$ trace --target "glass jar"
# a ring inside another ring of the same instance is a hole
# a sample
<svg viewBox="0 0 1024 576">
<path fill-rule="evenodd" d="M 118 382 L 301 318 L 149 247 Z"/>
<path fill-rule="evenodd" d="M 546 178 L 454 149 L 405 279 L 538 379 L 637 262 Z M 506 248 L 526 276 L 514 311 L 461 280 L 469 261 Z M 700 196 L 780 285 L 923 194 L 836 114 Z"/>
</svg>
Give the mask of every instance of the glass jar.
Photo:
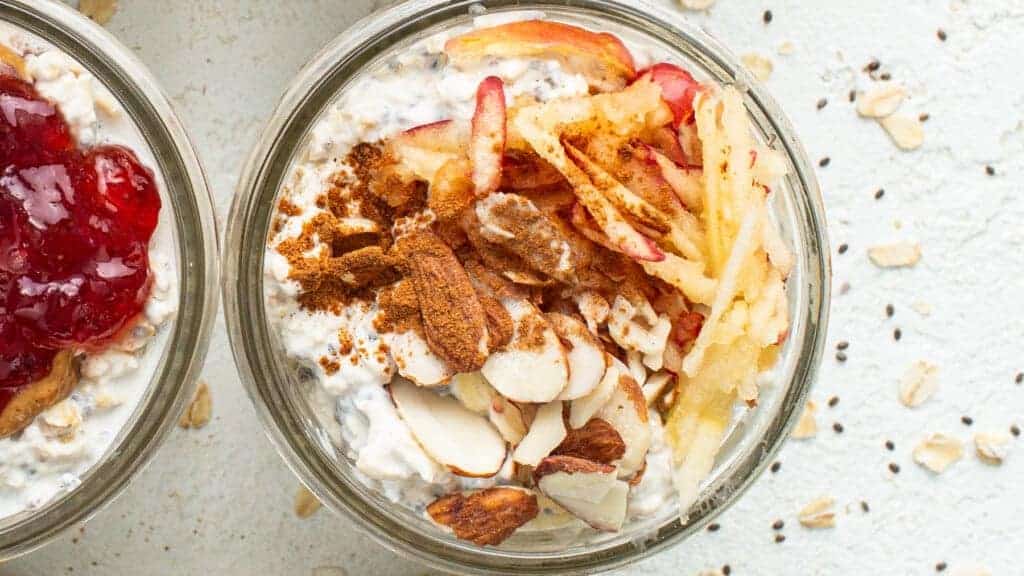
<svg viewBox="0 0 1024 576">
<path fill-rule="evenodd" d="M 822 201 L 811 166 L 791 126 L 775 102 L 726 49 L 666 8 L 607 0 L 520 1 L 516 0 L 409 0 L 368 17 L 337 38 L 303 70 L 288 89 L 244 168 L 230 216 L 225 256 L 224 298 L 231 342 L 243 380 L 272 441 L 294 471 L 325 505 L 350 519 L 381 544 L 439 569 L 476 574 L 588 574 L 617 567 L 667 548 L 695 532 L 735 501 L 770 463 L 802 409 L 818 365 L 825 340 L 830 290 L 830 264 Z M 699 79 L 737 86 L 743 96 L 757 137 L 786 156 L 791 171 L 772 206 L 784 238 L 793 248 L 797 264 L 788 285 L 793 326 L 774 373 L 774 384 L 764 387 L 759 407 L 742 412 L 728 435 L 715 466 L 686 522 L 680 520 L 676 505 L 665 506 L 656 518 L 629 523 L 621 533 L 561 536 L 557 533 L 518 534 L 498 548 L 481 548 L 444 533 L 423 516 L 390 501 L 358 480 L 353 466 L 309 400 L 310 385 L 296 365 L 289 362 L 269 321 L 264 299 L 264 253 L 278 193 L 319 118 L 354 79 L 420 39 L 467 22 L 476 14 L 539 9 L 554 19 L 638 38 L 667 50 Z"/>
<path fill-rule="evenodd" d="M 60 493 L 46 504 L 0 519 L 0 563 L 43 545 L 67 528 L 84 521 L 119 494 L 148 461 L 177 422 L 179 414 L 190 399 L 207 350 L 218 301 L 219 256 L 213 204 L 200 163 L 184 129 L 152 75 L 135 56 L 109 33 L 64 4 L 49 0 L 0 0 L 0 21 L 64 52 L 78 63 L 111 93 L 129 122 L 137 127 L 143 145 L 135 150 L 157 176 L 162 204 L 160 226 L 169 231 L 166 247 L 170 271 L 177 283 L 177 312 L 159 328 L 159 337 L 150 342 L 145 358 L 153 358 L 153 371 L 137 404 L 131 410 L 127 420 L 93 464 L 77 478 L 76 487 Z"/>
</svg>

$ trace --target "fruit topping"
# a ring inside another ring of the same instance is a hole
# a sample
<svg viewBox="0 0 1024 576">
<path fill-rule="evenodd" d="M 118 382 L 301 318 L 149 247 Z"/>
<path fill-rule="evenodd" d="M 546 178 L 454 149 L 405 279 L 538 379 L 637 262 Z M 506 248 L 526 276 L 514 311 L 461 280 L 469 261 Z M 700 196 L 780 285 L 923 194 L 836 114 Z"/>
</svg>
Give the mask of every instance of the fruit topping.
<svg viewBox="0 0 1024 576">
<path fill-rule="evenodd" d="M 557 59 L 569 71 L 583 74 L 594 88 L 600 91 L 610 91 L 622 89 L 636 74 L 632 56 L 619 39 L 612 34 L 592 32 L 575 26 L 554 22 L 533 20 L 513 22 L 492 27 L 475 30 L 449 40 L 445 46 L 445 52 L 455 65 L 462 66 L 493 57 L 524 57 Z"/>
<path fill-rule="evenodd" d="M 505 97 L 502 79 L 492 76 L 483 80 L 479 86 L 476 97 L 476 108 L 472 121 L 470 152 L 473 167 L 472 178 L 477 196 L 483 197 L 497 190 L 502 180 L 502 162 L 506 138 L 506 114 Z"/>
<path fill-rule="evenodd" d="M 700 91 L 700 86 L 689 72 L 675 65 L 663 62 L 654 65 L 638 74 L 640 78 L 648 77 L 655 83 L 661 87 L 662 97 L 672 110 L 673 116 L 673 125 L 676 129 L 681 125 L 691 123 L 694 117 L 693 104 L 694 96 Z"/>
<path fill-rule="evenodd" d="M 147 246 L 155 229 L 161 204 L 153 174 L 125 147 L 101 146 L 79 151 L 60 110 L 37 93 L 32 85 L 16 77 L 4 74 L 0 79 L 0 312 L 3 316 L 0 341 L 0 408 L 14 397 L 13 391 L 47 374 L 58 351 L 74 348 L 97 348 L 118 336 L 142 311 L 151 285 Z"/>
</svg>

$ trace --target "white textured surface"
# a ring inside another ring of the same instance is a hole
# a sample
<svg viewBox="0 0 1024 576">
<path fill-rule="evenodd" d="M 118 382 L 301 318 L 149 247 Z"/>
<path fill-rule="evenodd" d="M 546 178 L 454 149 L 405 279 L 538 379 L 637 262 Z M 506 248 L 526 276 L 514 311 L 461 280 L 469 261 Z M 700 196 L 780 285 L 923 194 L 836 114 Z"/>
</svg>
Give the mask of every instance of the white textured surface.
<svg viewBox="0 0 1024 576">
<path fill-rule="evenodd" d="M 834 245 L 849 243 L 848 253 L 834 256 L 836 288 L 830 342 L 849 340 L 849 362 L 840 366 L 829 351 L 815 392 L 820 432 L 816 439 L 790 443 L 781 454 L 782 470 L 766 476 L 720 521 L 721 531 L 700 535 L 657 558 L 631 566 L 629 574 L 693 574 L 728 563 L 736 575 L 930 574 L 939 560 L 955 567 L 984 566 L 997 575 L 1019 574 L 1024 528 L 1024 438 L 1012 441 L 1008 461 L 999 468 L 979 463 L 969 442 L 977 430 L 1006 432 L 1013 422 L 1024 425 L 1024 387 L 1013 384 L 1014 373 L 1024 368 L 1024 235 L 1020 223 L 1024 218 L 1024 81 L 1020 61 L 1024 31 L 1024 4 L 1017 0 L 835 0 L 720 0 L 707 17 L 690 14 L 738 53 L 760 51 L 775 60 L 775 72 L 768 84 L 791 117 L 813 158 L 831 157 L 830 165 L 820 170 Z M 117 502 L 46 549 L 0 568 L 1 574 L 252 574 L 309 574 L 318 566 L 343 566 L 348 574 L 411 575 L 425 572 L 358 535 L 352 526 L 323 512 L 304 522 L 291 513 L 296 481 L 270 447 L 237 380 L 221 322 L 204 376 L 213 388 L 214 421 L 200 432 L 177 431 L 152 464 Z M 320 46 L 377 3 L 361 0 L 195 0 L 187 2 L 121 0 L 122 8 L 109 26 L 150 65 L 178 106 L 204 158 L 222 218 L 229 204 L 240 162 L 289 78 Z M 912 93 L 903 110 L 930 113 L 924 147 L 915 153 L 899 153 L 878 126 L 858 118 L 845 97 L 850 89 L 869 86 L 861 67 L 873 57 Z M 919 438 L 942 430 L 968 442 L 967 456 L 938 478 L 914 464 L 909 454 Z M 897 402 L 897 383 L 904 370 L 920 358 L 940 365 L 939 393 L 916 411 Z M 866 258 L 869 245 L 896 239 L 920 240 L 925 255 L 911 270 L 877 270 Z M 811 531 L 798 526 L 796 511 L 819 495 L 835 496 L 840 510 L 835 529 Z M 783 518 L 787 541 L 776 545 L 770 525 Z M 910 308 L 916 302 L 927 302 L 935 311 L 926 317 Z M 777 47 L 788 40 L 796 47 L 792 55 L 778 56 Z M 760 14 L 771 8 L 775 19 L 766 27 Z M 895 477 L 886 469 L 890 460 L 902 466 Z M 945 44 L 935 38 L 938 27 L 949 33 Z M 886 319 L 885 304 L 895 305 L 895 317 Z M 892 454 L 882 447 L 887 438 L 897 444 Z M 904 337 L 895 343 L 891 331 L 899 326 Z M 832 422 L 843 422 L 843 434 L 833 433 Z M 823 111 L 814 106 L 821 96 L 829 99 Z M 962 414 L 975 419 L 970 428 L 960 422 Z M 879 186 L 886 190 L 883 200 L 872 199 Z M 984 165 L 995 166 L 996 176 L 986 176 Z M 833 394 L 841 399 L 836 407 L 826 406 Z"/>
</svg>

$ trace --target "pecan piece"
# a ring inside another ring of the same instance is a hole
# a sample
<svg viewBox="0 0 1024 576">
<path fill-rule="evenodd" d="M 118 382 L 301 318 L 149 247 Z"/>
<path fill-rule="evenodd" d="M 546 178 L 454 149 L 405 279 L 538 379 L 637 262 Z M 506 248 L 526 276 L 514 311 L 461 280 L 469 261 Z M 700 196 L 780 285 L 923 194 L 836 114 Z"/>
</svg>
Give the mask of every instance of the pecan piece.
<svg viewBox="0 0 1024 576">
<path fill-rule="evenodd" d="M 410 273 L 421 311 L 428 344 L 433 352 L 443 358 L 454 372 L 472 372 L 478 370 L 487 358 L 487 317 L 468 276 L 450 248 L 430 231 L 416 231 L 401 238 L 397 246 Z"/>
<path fill-rule="evenodd" d="M 5 438 L 20 431 L 30 424 L 36 416 L 68 397 L 78 382 L 78 364 L 70 350 L 63 350 L 54 357 L 50 372 L 47 376 L 21 388 L 0 413 L 0 438 Z"/>
<path fill-rule="evenodd" d="M 520 489 L 500 487 L 494 487 L 470 494 L 454 493 L 440 498 L 427 506 L 427 512 L 435 522 L 450 527 L 458 538 L 470 541 L 478 545 L 498 545 L 513 534 L 516 529 L 538 516 L 539 508 L 536 495 Z"/>
</svg>

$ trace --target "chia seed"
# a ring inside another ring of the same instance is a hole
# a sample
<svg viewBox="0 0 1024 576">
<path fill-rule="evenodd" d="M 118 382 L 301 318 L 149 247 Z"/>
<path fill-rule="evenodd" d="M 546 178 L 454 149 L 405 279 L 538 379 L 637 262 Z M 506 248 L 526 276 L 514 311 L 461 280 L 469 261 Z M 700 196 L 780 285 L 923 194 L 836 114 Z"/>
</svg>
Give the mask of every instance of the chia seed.
<svg viewBox="0 0 1024 576">
<path fill-rule="evenodd" d="M 938 562 L 935 566 L 935 571 L 937 572 L 941 572 L 945 571 L 947 567 L 947 563 L 943 561 L 942 562 Z"/>
<path fill-rule="evenodd" d="M 990 176 L 994 176 L 996 172 L 994 167 L 990 165 L 986 165 L 985 170 L 986 174 Z"/>
<path fill-rule="evenodd" d="M 918 118 L 920 122 L 927 122 L 930 118 L 930 114 L 928 113 L 921 113 Z"/>
<path fill-rule="evenodd" d="M 851 89 L 848 96 L 849 100 L 851 103 L 855 101 L 856 97 L 856 91 Z"/>
<path fill-rule="evenodd" d="M 783 543 L 786 539 L 785 535 L 783 534 L 776 534 L 774 538 L 775 543 L 779 544 Z"/>
<path fill-rule="evenodd" d="M 902 336 L 902 332 L 900 328 L 895 328 L 893 333 L 893 337 L 895 341 L 900 341 Z"/>
<path fill-rule="evenodd" d="M 723 575 L 724 576 L 730 576 L 731 572 L 731 566 L 727 564 L 722 567 L 721 571 Z"/>
<path fill-rule="evenodd" d="M 772 529 L 776 531 L 782 530 L 784 527 L 784 521 L 780 519 L 777 519 L 772 525 Z"/>
<path fill-rule="evenodd" d="M 819 160 L 819 167 L 825 167 L 829 165 L 830 163 L 830 159 L 829 157 L 825 157 Z"/>
<path fill-rule="evenodd" d="M 849 248 L 848 244 L 844 243 L 838 247 L 838 253 L 841 254 L 845 254 Z"/>
<path fill-rule="evenodd" d="M 710 532 L 715 532 L 719 531 L 720 527 L 721 526 L 717 523 L 712 523 L 707 526 L 707 531 Z"/>
<path fill-rule="evenodd" d="M 772 10 L 766 10 L 763 14 L 763 21 L 766 25 L 767 24 L 771 23 L 773 19 L 773 15 L 771 11 Z"/>
<path fill-rule="evenodd" d="M 887 440 L 885 443 L 886 450 L 893 451 L 895 447 L 894 443 L 890 440 Z"/>
<path fill-rule="evenodd" d="M 861 501 L 860 504 L 861 508 L 864 513 L 866 513 L 870 512 L 870 507 L 867 501 Z"/>
<path fill-rule="evenodd" d="M 874 198 L 879 201 L 884 195 L 885 194 L 885 190 L 881 188 L 875 192 Z"/>
<path fill-rule="evenodd" d="M 774 474 L 778 472 L 781 468 L 781 462 L 777 461 L 772 464 L 770 468 L 770 472 Z"/>
<path fill-rule="evenodd" d="M 849 342 L 844 340 L 845 341 L 842 341 L 838 342 L 836 346 L 837 350 L 847 350 L 849 347 Z"/>
<path fill-rule="evenodd" d="M 937 30 L 936 34 L 939 40 L 943 42 L 947 41 L 947 33 L 941 28 Z"/>
<path fill-rule="evenodd" d="M 1021 433 L 1020 427 L 1014 424 L 1015 425 L 1011 425 L 1010 430 L 1011 434 L 1016 437 L 1019 437 Z"/>
<path fill-rule="evenodd" d="M 964 425 L 969 426 L 973 425 L 973 418 L 969 416 L 966 415 L 961 417 L 961 421 Z"/>
<path fill-rule="evenodd" d="M 827 106 L 827 100 L 826 98 L 822 98 L 817 101 L 817 102 L 816 106 L 818 110 L 820 110 Z"/>
<path fill-rule="evenodd" d="M 881 64 L 877 59 L 873 59 L 865 66 L 864 70 L 868 72 L 875 72 L 879 69 Z"/>
<path fill-rule="evenodd" d="M 829 399 L 828 404 L 829 407 L 834 407 L 838 405 L 839 401 L 839 397 L 835 396 L 834 396 Z"/>
<path fill-rule="evenodd" d="M 890 318 L 894 316 L 895 310 L 893 305 L 891 304 L 887 304 L 886 307 L 885 312 L 886 310 L 886 316 Z"/>
<path fill-rule="evenodd" d="M 888 466 L 889 470 L 894 474 L 898 474 L 900 472 L 900 468 L 898 464 L 891 462 Z"/>
<path fill-rule="evenodd" d="M 847 360 L 847 355 L 844 351 L 840 351 L 836 353 L 836 360 L 841 363 L 845 363 Z"/>
<path fill-rule="evenodd" d="M 833 429 L 835 433 L 839 434 L 843 433 L 844 429 L 843 425 L 839 422 L 835 422 L 833 425 Z"/>
</svg>

